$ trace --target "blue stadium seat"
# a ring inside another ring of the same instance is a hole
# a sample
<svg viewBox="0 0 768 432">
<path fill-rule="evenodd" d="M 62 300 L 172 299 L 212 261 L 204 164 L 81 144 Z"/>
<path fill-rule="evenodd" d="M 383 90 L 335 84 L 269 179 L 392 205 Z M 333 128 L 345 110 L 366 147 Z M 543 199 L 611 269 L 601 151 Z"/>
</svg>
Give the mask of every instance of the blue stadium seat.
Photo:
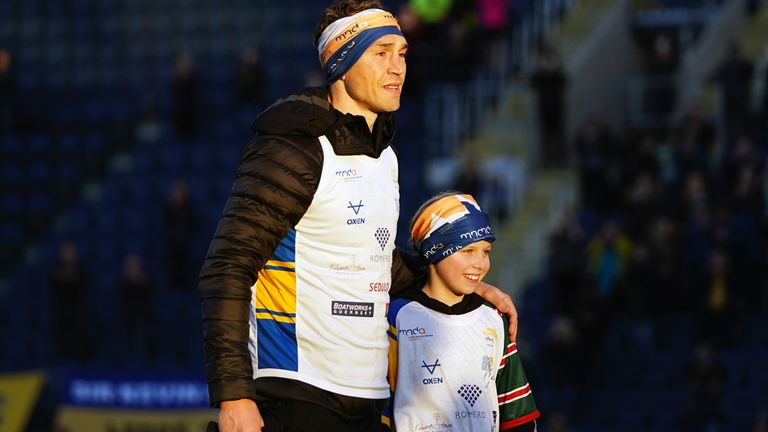
<svg viewBox="0 0 768 432">
<path fill-rule="evenodd" d="M 53 179 L 52 167 L 51 164 L 45 161 L 40 160 L 32 163 L 28 168 L 27 181 L 32 185 L 42 185 L 46 187 L 50 186 Z"/>
<path fill-rule="evenodd" d="M 745 383 L 748 379 L 748 369 L 747 364 L 749 353 L 742 349 L 737 348 L 735 349 L 723 349 L 718 354 L 718 360 L 720 361 L 727 372 L 726 378 L 727 378 L 729 386 L 739 386 Z"/>
<path fill-rule="evenodd" d="M 78 157 L 83 148 L 83 144 L 79 137 L 74 134 L 66 133 L 59 136 L 56 140 L 57 152 L 60 157 L 69 158 Z"/>
<path fill-rule="evenodd" d="M 654 392 L 646 388 L 638 387 L 640 388 L 623 388 L 615 395 L 620 398 L 617 409 L 617 423 L 627 426 L 641 427 L 646 428 L 653 420 L 654 411 L 658 408 Z"/>
<path fill-rule="evenodd" d="M 723 410 L 727 418 L 728 424 L 738 429 L 728 429 L 730 430 L 748 430 L 752 427 L 759 409 L 765 406 L 768 401 L 768 393 L 765 385 L 752 384 L 736 387 L 729 387 L 726 391 Z"/>
<path fill-rule="evenodd" d="M 16 162 L 21 160 L 25 152 L 25 147 L 21 140 L 16 135 L 5 135 L 0 137 L 0 158 L 5 162 Z"/>
<path fill-rule="evenodd" d="M 2 215 L 3 219 L 8 218 L 12 220 L 18 220 L 25 212 L 26 201 L 21 191 L 7 191 L 0 194 L 0 214 Z"/>
<path fill-rule="evenodd" d="M 2 185 L 0 192 L 7 190 L 21 190 L 25 180 L 21 165 L 11 160 L 4 159 L 0 164 L 0 185 Z"/>
<path fill-rule="evenodd" d="M 748 351 L 746 357 L 747 383 L 762 387 L 767 390 L 763 395 L 763 399 L 768 398 L 768 348 L 760 348 Z"/>
<path fill-rule="evenodd" d="M 36 133 L 26 138 L 26 147 L 29 154 L 34 157 L 39 156 L 49 157 L 53 153 L 54 145 L 51 139 L 48 135 L 41 133 Z"/>
<path fill-rule="evenodd" d="M 50 193 L 46 191 L 41 191 L 37 192 L 34 192 L 29 195 L 27 203 L 27 209 L 30 213 L 30 216 L 38 215 L 39 216 L 47 216 L 54 210 L 53 199 Z"/>
<path fill-rule="evenodd" d="M 653 424 L 666 430 L 675 430 L 680 423 L 681 419 L 681 409 L 687 398 L 687 391 L 685 387 L 681 386 L 675 387 L 664 387 L 655 392 L 654 399 L 654 405 L 650 412 L 650 417 Z"/>
</svg>

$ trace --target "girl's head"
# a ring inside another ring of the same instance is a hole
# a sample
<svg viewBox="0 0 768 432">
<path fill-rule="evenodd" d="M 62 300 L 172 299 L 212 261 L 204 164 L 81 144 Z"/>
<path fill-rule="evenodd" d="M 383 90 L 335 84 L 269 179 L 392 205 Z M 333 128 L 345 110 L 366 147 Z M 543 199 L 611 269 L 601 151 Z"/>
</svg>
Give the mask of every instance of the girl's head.
<svg viewBox="0 0 768 432">
<path fill-rule="evenodd" d="M 430 296 L 449 304 L 457 303 L 466 294 L 471 294 L 490 269 L 489 253 L 495 236 L 490 224 L 488 215 L 482 211 L 472 196 L 453 192 L 445 192 L 430 199 L 418 210 L 411 222 L 411 241 L 423 260 L 429 264 L 429 280 L 425 289 Z"/>
</svg>

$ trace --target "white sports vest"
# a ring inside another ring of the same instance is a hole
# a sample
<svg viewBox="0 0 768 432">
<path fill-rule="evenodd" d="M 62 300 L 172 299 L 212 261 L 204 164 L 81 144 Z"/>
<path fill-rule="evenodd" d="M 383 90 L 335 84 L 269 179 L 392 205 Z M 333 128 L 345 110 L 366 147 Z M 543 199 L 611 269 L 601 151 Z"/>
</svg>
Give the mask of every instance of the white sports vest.
<svg viewBox="0 0 768 432">
<path fill-rule="evenodd" d="M 394 405 L 396 431 L 430 431 L 437 432 L 474 431 L 490 432 L 499 430 L 499 414 L 496 379 L 504 348 L 504 328 L 502 319 L 494 309 L 484 306 L 462 315 L 447 315 L 432 310 L 415 301 L 411 301 L 401 308 L 396 314 L 396 326 L 398 346 L 397 377 Z"/>
<path fill-rule="evenodd" d="M 279 377 L 295 379 L 335 393 L 354 397 L 384 399 L 390 395 L 386 380 L 388 340 L 386 316 L 391 278 L 391 262 L 399 210 L 398 164 L 394 151 L 388 146 L 377 159 L 362 155 L 337 156 L 326 136 L 320 136 L 324 159 L 319 185 L 310 206 L 293 231 L 283 239 L 271 258 L 259 273 L 252 303 L 250 348 L 253 360 L 254 377 Z"/>
</svg>

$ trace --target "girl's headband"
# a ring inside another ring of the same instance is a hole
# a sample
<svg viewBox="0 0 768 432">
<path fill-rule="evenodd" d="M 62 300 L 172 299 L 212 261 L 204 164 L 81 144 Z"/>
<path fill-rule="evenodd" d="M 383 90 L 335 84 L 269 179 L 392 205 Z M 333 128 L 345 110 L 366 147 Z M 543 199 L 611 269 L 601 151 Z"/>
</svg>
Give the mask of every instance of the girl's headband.
<svg viewBox="0 0 768 432">
<path fill-rule="evenodd" d="M 387 34 L 393 34 L 402 35 L 396 18 L 390 13 L 380 9 L 367 9 L 356 14 L 336 20 L 325 29 L 318 40 L 318 51 L 320 62 L 326 74 L 326 80 L 329 85 L 342 77 L 356 62 L 369 46 L 381 37 Z"/>
<path fill-rule="evenodd" d="M 466 246 L 481 240 L 491 242 L 495 241 L 495 234 L 491 228 L 488 215 L 482 211 L 477 203 L 471 195 L 456 194 L 443 197 L 437 200 L 425 208 L 415 221 L 411 231 L 412 238 L 423 259 L 430 264 L 435 264 Z"/>
</svg>

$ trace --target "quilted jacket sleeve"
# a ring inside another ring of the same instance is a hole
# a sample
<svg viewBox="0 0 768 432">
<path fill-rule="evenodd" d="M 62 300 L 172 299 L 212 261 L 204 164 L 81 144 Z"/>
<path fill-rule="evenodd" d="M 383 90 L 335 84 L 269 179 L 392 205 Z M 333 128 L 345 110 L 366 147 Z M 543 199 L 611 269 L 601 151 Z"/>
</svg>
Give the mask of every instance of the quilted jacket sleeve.
<svg viewBox="0 0 768 432">
<path fill-rule="evenodd" d="M 281 240 L 299 221 L 309 206 L 317 187 L 322 167 L 322 150 L 317 140 L 311 138 L 291 140 L 270 136 L 254 138 L 245 149 L 233 185 L 205 259 L 200 275 L 199 290 L 202 310 L 204 363 L 211 404 L 217 407 L 222 401 L 246 398 L 255 399 L 252 364 L 248 348 L 249 330 L 249 308 L 252 294 L 251 289 L 257 278 L 258 272 L 271 255 Z"/>
</svg>

